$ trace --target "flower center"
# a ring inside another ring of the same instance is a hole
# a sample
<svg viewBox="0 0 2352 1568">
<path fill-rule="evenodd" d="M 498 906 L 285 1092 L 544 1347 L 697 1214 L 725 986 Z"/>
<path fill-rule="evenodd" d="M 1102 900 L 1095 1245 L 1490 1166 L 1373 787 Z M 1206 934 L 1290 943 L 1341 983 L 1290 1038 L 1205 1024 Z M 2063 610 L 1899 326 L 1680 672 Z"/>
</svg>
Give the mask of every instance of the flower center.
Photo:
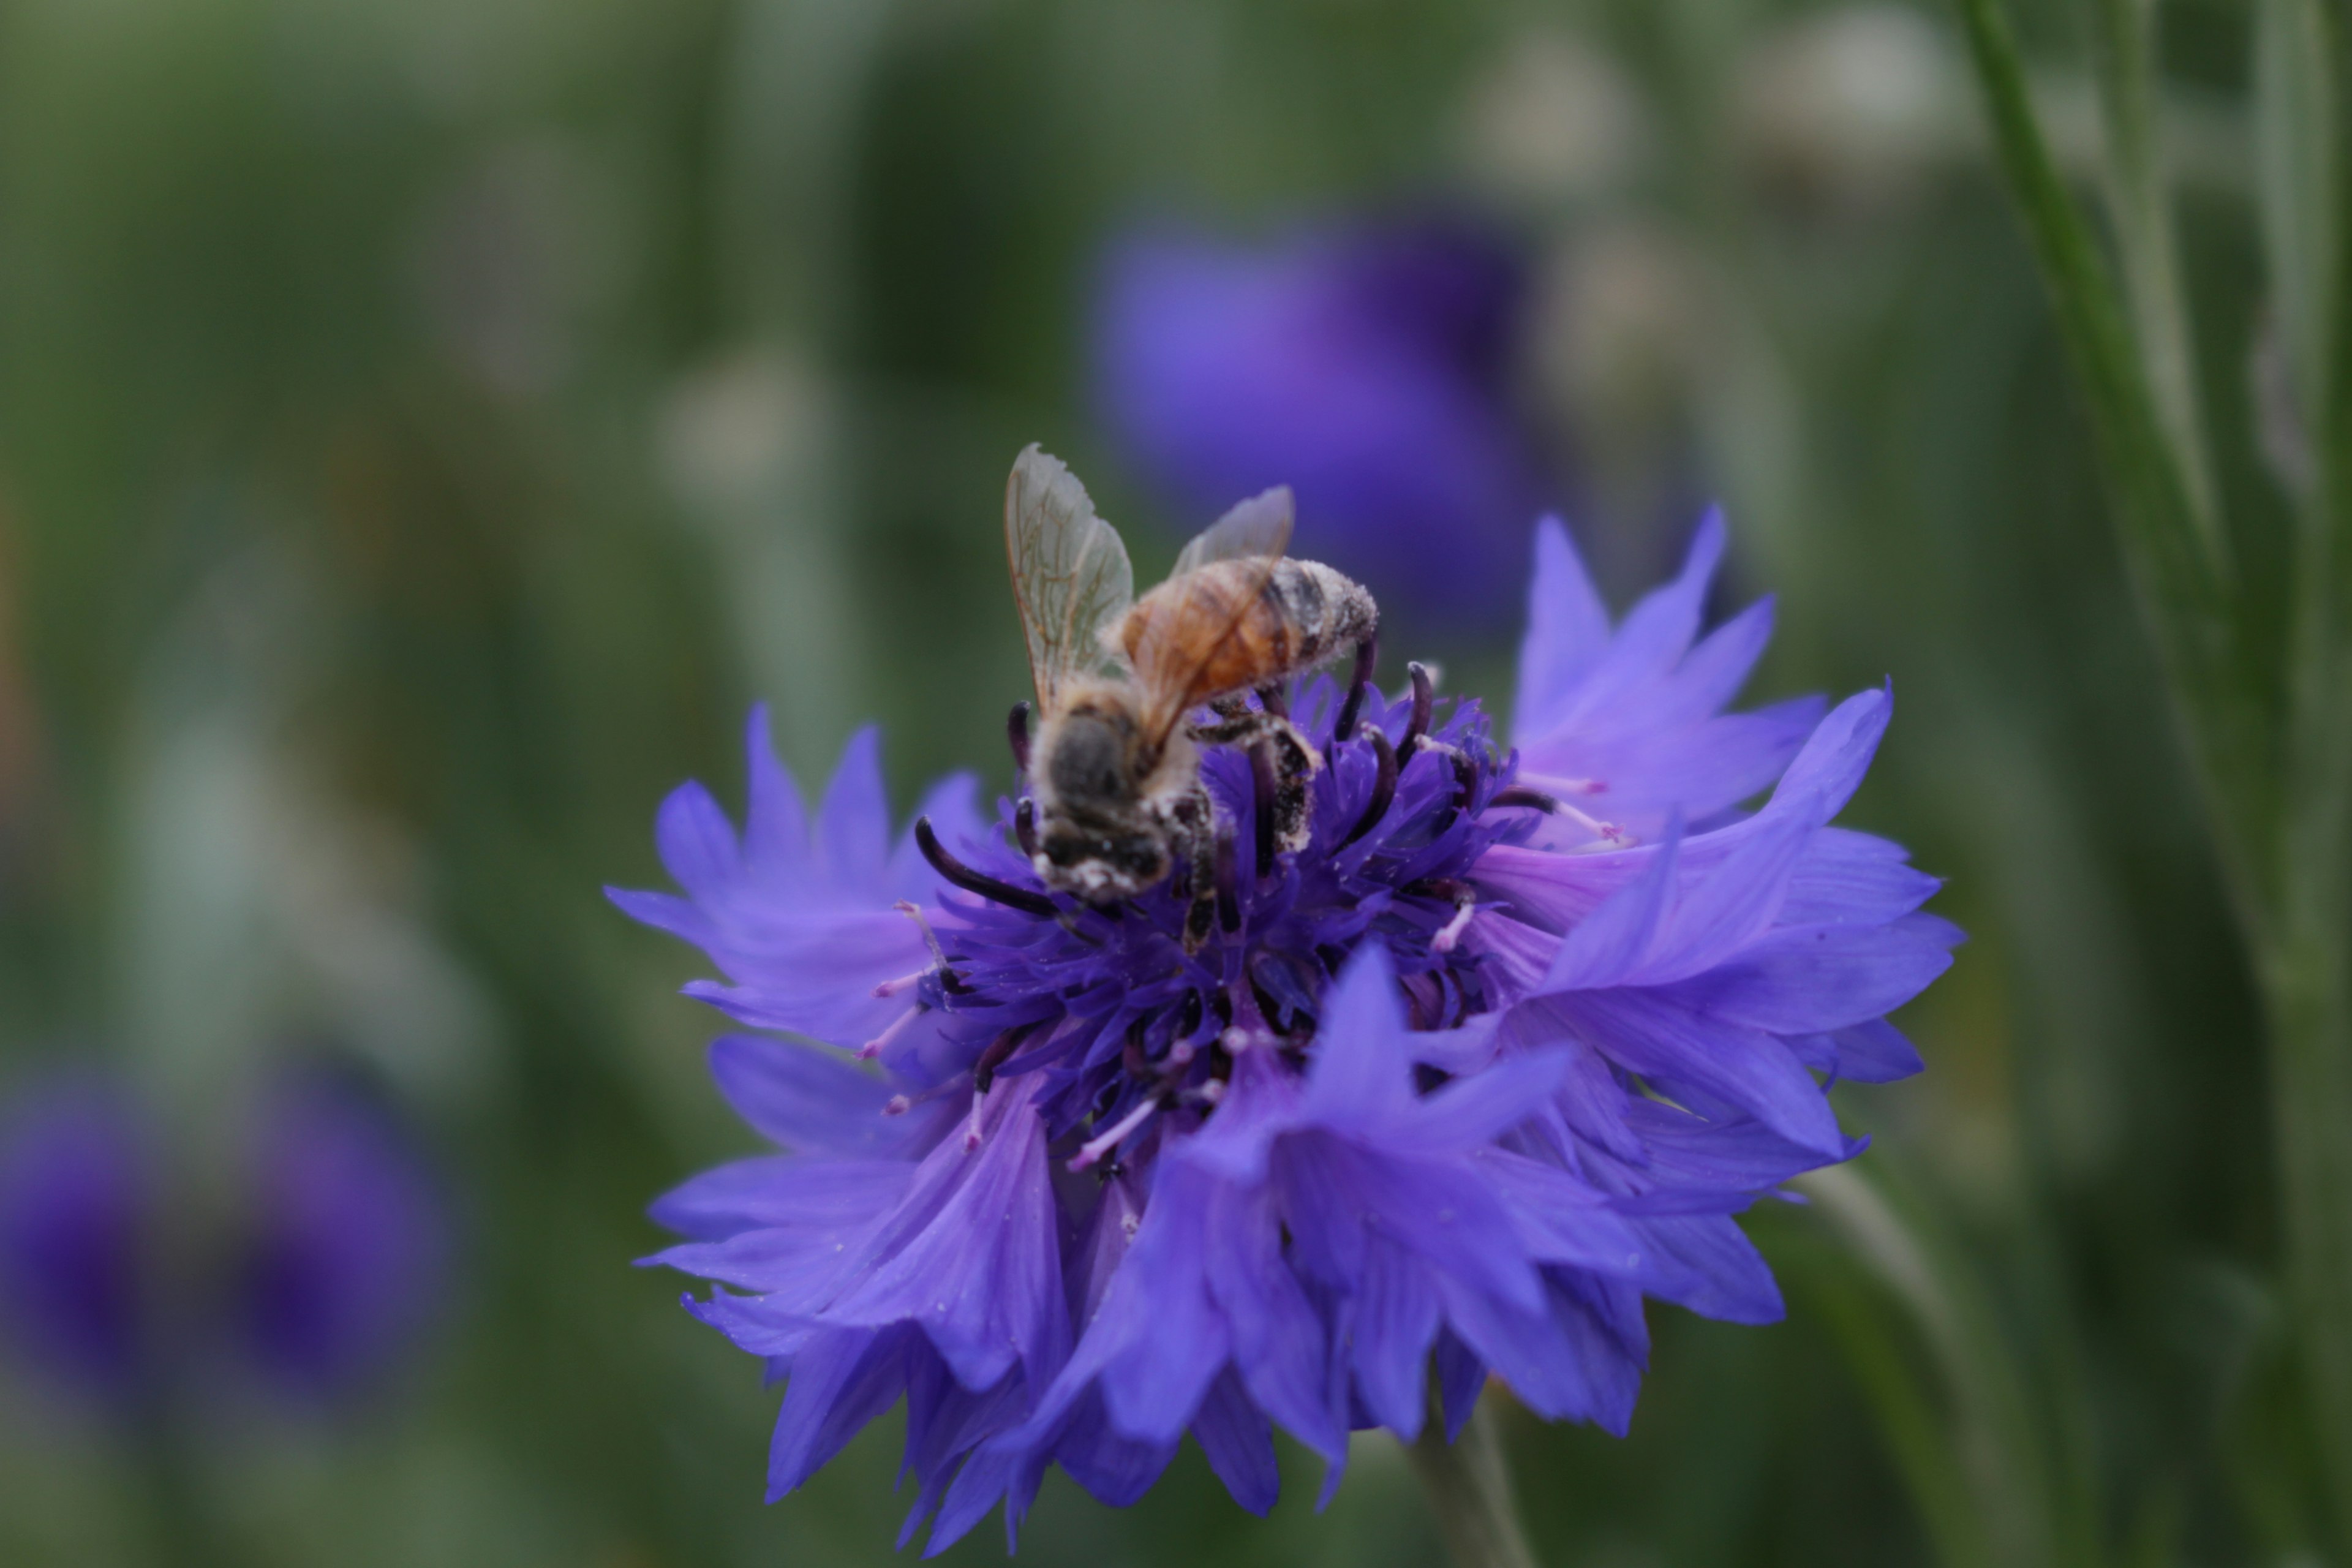
<svg viewBox="0 0 2352 1568">
<path fill-rule="evenodd" d="M 1499 757 L 1478 703 L 1439 701 L 1429 675 L 1416 665 L 1412 692 L 1393 703 L 1364 686 L 1345 698 L 1335 681 L 1314 677 L 1290 693 L 1291 720 L 1325 759 L 1311 785 L 1309 839 L 1297 854 L 1276 855 L 1263 828 L 1272 808 L 1269 772 L 1231 747 L 1204 747 L 1201 766 L 1218 815 L 1217 920 L 1206 942 L 1189 953 L 1181 938 L 1190 900 L 1180 876 L 1105 909 L 1046 889 L 1029 865 L 1034 811 L 1027 796 L 1001 804 L 998 840 L 959 860 L 920 823 L 917 837 L 942 878 L 976 898 L 950 900 L 938 933 L 940 963 L 915 984 L 923 1005 L 944 1013 L 945 1032 L 970 1054 L 978 1095 L 1008 1075 L 1032 1074 L 1055 1149 L 1081 1167 L 1112 1160 L 1166 1113 L 1199 1120 L 1213 1112 L 1238 1050 L 1271 1048 L 1296 1070 L 1324 1045 L 1317 1038 L 1325 994 L 1358 944 L 1384 943 L 1417 1028 L 1449 1028 L 1496 1005 L 1488 966 L 1467 935 L 1479 903 L 1467 874 L 1489 845 L 1524 837 L 1538 818 L 1552 801 L 1514 785 L 1516 757 Z"/>
</svg>

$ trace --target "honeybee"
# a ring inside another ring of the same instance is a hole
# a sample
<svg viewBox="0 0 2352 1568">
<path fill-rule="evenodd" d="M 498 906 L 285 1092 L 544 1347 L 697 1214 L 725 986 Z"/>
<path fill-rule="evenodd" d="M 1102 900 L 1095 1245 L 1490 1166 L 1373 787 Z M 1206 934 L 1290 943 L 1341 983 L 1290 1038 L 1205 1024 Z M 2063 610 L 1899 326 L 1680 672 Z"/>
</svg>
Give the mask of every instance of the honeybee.
<svg viewBox="0 0 2352 1568">
<path fill-rule="evenodd" d="M 1284 558 L 1294 519 L 1290 491 L 1278 488 L 1241 502 L 1184 548 L 1169 579 L 1137 601 L 1124 544 L 1066 466 L 1033 445 L 1015 460 L 1005 494 L 1006 544 L 1036 690 L 1038 720 L 1026 771 L 1037 817 L 1033 865 L 1044 882 L 1097 905 L 1110 905 L 1158 884 L 1183 859 L 1192 900 L 1183 936 L 1189 952 L 1204 942 L 1214 913 L 1216 839 L 1213 804 L 1200 776 L 1200 744 L 1265 748 L 1276 783 L 1268 809 L 1276 848 L 1296 852 L 1309 834 L 1307 783 L 1322 761 L 1282 712 L 1277 684 L 1353 645 L 1365 663 L 1378 626 L 1378 608 L 1368 591 L 1328 565 Z M 1216 717 L 1195 724 L 1189 716 L 1206 706 Z"/>
</svg>

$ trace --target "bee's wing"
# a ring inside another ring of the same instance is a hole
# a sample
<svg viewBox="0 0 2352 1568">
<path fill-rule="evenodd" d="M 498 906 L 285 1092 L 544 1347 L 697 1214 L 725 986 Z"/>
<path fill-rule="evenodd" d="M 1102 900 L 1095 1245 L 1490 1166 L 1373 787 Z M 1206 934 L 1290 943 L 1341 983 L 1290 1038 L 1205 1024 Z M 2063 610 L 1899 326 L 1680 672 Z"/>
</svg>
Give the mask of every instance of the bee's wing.
<svg viewBox="0 0 2352 1568">
<path fill-rule="evenodd" d="M 1240 502 L 1185 546 L 1168 582 L 1174 584 L 1191 573 L 1227 561 L 1244 563 L 1221 595 L 1180 596 L 1151 621 L 1134 654 L 1137 669 L 1154 673 L 1147 696 L 1142 731 L 1152 747 L 1163 744 L 1194 703 L 1199 677 L 1254 606 L 1286 552 L 1293 524 L 1293 496 L 1287 487 L 1277 487 Z M 1180 661 L 1173 649 L 1194 650 Z"/>
<path fill-rule="evenodd" d="M 1238 503 L 1185 546 L 1171 574 L 1171 580 L 1214 562 L 1243 557 L 1263 557 L 1278 561 L 1286 552 L 1293 527 L 1294 500 L 1289 487 L 1281 485 Z"/>
<path fill-rule="evenodd" d="M 1099 630 L 1125 613 L 1132 598 L 1132 570 L 1118 531 L 1097 515 L 1084 488 L 1066 466 L 1033 444 L 1019 455 L 1009 477 L 1005 502 L 1005 534 L 1009 563 L 1026 637 L 1033 675 L 1042 711 L 1055 712 L 1065 689 L 1104 658 Z"/>
</svg>

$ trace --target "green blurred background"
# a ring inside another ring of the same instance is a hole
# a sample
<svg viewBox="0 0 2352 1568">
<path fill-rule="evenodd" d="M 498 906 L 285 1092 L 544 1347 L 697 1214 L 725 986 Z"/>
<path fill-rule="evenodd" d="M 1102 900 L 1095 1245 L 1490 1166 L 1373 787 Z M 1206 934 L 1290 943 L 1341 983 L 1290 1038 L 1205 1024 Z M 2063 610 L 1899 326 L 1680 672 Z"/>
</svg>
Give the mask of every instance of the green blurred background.
<svg viewBox="0 0 2352 1568">
<path fill-rule="evenodd" d="M 1781 632 L 1751 699 L 1895 681 L 1895 727 L 1848 821 L 1908 843 L 1974 941 L 1908 1016 L 1926 1078 L 1840 1096 L 1848 1122 L 1980 1288 L 1983 1317 L 2052 1401 L 2023 1426 L 2088 1479 L 2105 1531 L 2203 1562 L 2274 1560 L 2303 1539 L 2294 1478 L 2259 1442 L 2280 1382 L 2260 1062 L 2244 975 L 2121 575 L 2041 292 L 1987 160 L 1956 32 L 1940 9 L 1695 0 L 7 0 L 0 4 L 0 1088 L 72 1058 L 104 1060 L 150 1097 L 201 1186 L 241 1088 L 297 1039 L 362 1063 L 418 1130 L 457 1208 L 458 1260 L 446 1309 L 390 1388 L 335 1415 L 240 1413 L 189 1444 L 178 1522 L 157 1525 L 153 1455 L 22 1376 L 0 1384 L 0 1562 L 177 1563 L 193 1530 L 230 1563 L 660 1565 L 883 1561 L 902 1508 L 887 1419 L 798 1497 L 761 1506 L 772 1390 L 633 1258 L 657 1244 L 642 1205 L 686 1173 L 751 1146 L 702 1074 L 715 1017 L 675 994 L 698 961 L 610 909 L 600 885 L 659 885 L 649 826 L 661 794 L 691 773 L 736 799 L 740 714 L 767 699 L 786 758 L 813 784 L 856 722 L 879 718 L 895 801 L 955 765 L 1006 783 L 1001 717 L 1025 682 L 995 515 L 1007 461 L 1032 438 L 1072 460 L 1152 570 L 1180 535 L 1088 411 L 1086 293 L 1101 245 L 1137 213 L 1173 209 L 1234 233 L 1432 198 L 1487 216 L 1532 258 L 1521 392 L 1588 480 L 1576 528 L 1621 606 L 1673 559 L 1692 521 L 1671 498 L 1719 495 L 1734 524 L 1732 603 L 1776 591 Z M 1752 1224 L 1790 1293 L 1788 1322 L 1746 1330 L 1655 1310 L 1655 1366 L 1630 1438 L 1509 1422 L 1520 1492 L 1549 1561 L 1606 1565 L 1935 1562 L 1933 1432 L 1969 1419 L 1934 1336 L 1821 1209 L 1773 1206 Z M 1234 1509 L 1194 1454 L 1129 1513 L 1051 1483 L 1023 1543 L 1033 1563 L 1429 1563 L 1438 1542 L 1393 1449 L 1369 1438 L 1327 1515 L 1305 1463 L 1268 1522 Z M 2225 484 L 2265 495 L 2244 347 L 2256 310 L 2240 5 L 2168 6 L 2168 109 Z M 2052 132 L 2079 171 L 2096 154 L 2081 40 L 2064 11 L 2022 15 Z M 1506 695 L 1520 589 L 1502 584 L 1487 637 L 1431 631 L 1453 687 Z M 994 1560 L 992 1523 L 952 1556 Z"/>
</svg>

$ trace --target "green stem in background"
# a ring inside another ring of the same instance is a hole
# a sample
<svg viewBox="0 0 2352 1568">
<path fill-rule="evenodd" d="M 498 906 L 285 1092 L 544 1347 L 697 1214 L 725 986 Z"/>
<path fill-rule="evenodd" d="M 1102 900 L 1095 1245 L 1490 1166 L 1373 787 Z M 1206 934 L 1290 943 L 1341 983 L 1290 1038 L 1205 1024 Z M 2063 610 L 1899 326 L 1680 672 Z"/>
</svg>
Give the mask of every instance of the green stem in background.
<svg viewBox="0 0 2352 1568">
<path fill-rule="evenodd" d="M 2288 1288 L 2341 1545 L 2352 1546 L 2352 343 L 2341 302 L 2352 258 L 2343 233 L 2345 110 L 2339 79 L 2346 42 L 2341 11 L 2315 0 L 2264 0 L 2256 18 L 2256 112 L 2261 196 L 2274 326 L 2291 394 L 2290 446 L 2303 456 L 2300 470 L 2284 476 L 2297 505 L 2276 919 L 2256 961 L 2272 1038 L 2272 1094 L 2288 1258 Z"/>
<path fill-rule="evenodd" d="M 1854 1369 L 1895 1446 L 1897 1458 L 1947 1568 L 2095 1568 L 2102 1560 L 2100 1507 L 2089 1443 L 2070 1418 L 2084 1404 L 2069 1355 L 2032 1355 L 2007 1331 L 1977 1269 L 1926 1203 L 1880 1154 L 1865 1169 L 1836 1165 L 1809 1173 L 1793 1183 L 1843 1242 L 1843 1256 L 1862 1267 L 1915 1329 L 1931 1375 L 1918 1376 L 1870 1303 L 1833 1290 L 1825 1297 Z M 1934 1413 L 1948 1411 L 1948 1429 Z"/>
<path fill-rule="evenodd" d="M 1436 1515 L 1455 1568 L 1535 1568 L 1536 1561 L 1518 1519 L 1496 1415 L 1496 1397 L 1483 1397 L 1455 1442 L 1447 1443 L 1444 1414 L 1434 1402 L 1422 1436 L 1404 1449 Z"/>
<path fill-rule="evenodd" d="M 2345 0 L 2262 0 L 2257 20 L 2255 115 L 2273 321 L 2288 383 L 2287 482 L 2298 510 L 2284 680 L 2258 677 L 2247 635 L 2255 612 L 2229 574 L 2224 531 L 2200 524 L 2203 439 L 2185 383 L 2188 339 L 2153 134 L 2154 54 L 2146 0 L 2098 0 L 2118 238 L 2135 308 L 2126 320 L 2081 214 L 2059 181 L 2027 100 L 2022 68 L 1998 0 L 1959 0 L 1994 136 L 2085 398 L 2131 574 L 2182 721 L 2264 1007 L 2288 1291 L 2325 1482 L 2342 1544 L 2352 1545 L 2352 338 L 2341 304 L 2352 262 L 2345 234 Z"/>
<path fill-rule="evenodd" d="M 2098 44 L 2100 98 L 2104 112 L 2106 185 L 2127 300 L 2143 374 L 2163 437 L 2178 458 L 2191 523 L 2210 559 L 2220 563 L 2227 555 L 2199 402 L 2192 331 L 2174 235 L 2169 181 L 2158 114 L 2156 0 L 2096 0 L 2094 9 Z"/>
<path fill-rule="evenodd" d="M 2086 222 L 2067 190 L 2033 114 L 2021 60 L 1999 0 L 1958 0 L 1999 157 L 2049 290 L 2057 325 L 2079 380 L 2137 599 L 2170 687 L 2186 743 L 2214 822 L 2225 880 L 2245 929 L 2260 930 L 2265 921 L 2266 856 L 2274 812 L 2272 700 L 2243 658 L 2227 560 L 2198 525 L 2184 463 L 2168 442 L 2127 320 Z"/>
</svg>

